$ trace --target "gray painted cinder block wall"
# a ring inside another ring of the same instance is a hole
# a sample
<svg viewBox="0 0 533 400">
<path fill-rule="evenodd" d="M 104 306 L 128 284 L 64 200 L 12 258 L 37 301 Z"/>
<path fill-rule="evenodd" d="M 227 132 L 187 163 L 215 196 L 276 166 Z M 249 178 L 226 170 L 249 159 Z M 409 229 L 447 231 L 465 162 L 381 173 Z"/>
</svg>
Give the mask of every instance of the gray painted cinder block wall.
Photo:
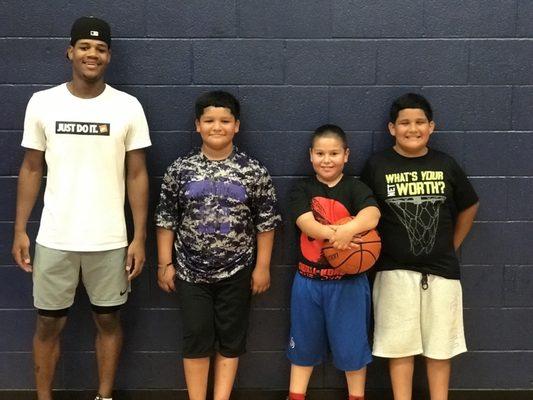
<svg viewBox="0 0 533 400">
<path fill-rule="evenodd" d="M 267 165 L 278 189 L 284 213 L 288 190 L 298 178 L 311 172 L 306 153 L 309 131 L 328 121 L 347 129 L 353 154 L 346 171 L 357 176 L 367 156 L 391 144 L 385 132 L 387 108 L 394 97 L 411 89 L 421 92 L 433 102 L 439 131 L 431 138 L 434 146 L 452 154 L 468 172 L 483 201 L 479 217 L 461 252 L 464 290 L 466 328 L 470 352 L 456 359 L 451 387 L 458 389 L 531 389 L 533 372 L 533 245 L 533 220 L 530 205 L 533 199 L 533 75 L 530 70 L 533 59 L 533 2 L 525 0 L 389 0 L 275 0 L 133 1 L 1 0 L 0 5 L 0 333 L 0 389 L 32 389 L 31 346 L 35 315 L 32 306 L 30 276 L 15 268 L 9 251 L 15 210 L 16 177 L 23 153 L 20 147 L 25 105 L 33 92 L 69 79 L 69 66 L 64 57 L 70 25 L 76 17 L 90 14 L 108 19 L 114 32 L 113 59 L 107 81 L 138 97 L 146 110 L 154 144 L 148 153 L 153 211 L 164 166 L 199 142 L 193 130 L 192 104 L 197 95 L 212 88 L 225 88 L 242 99 L 242 130 L 237 144 Z M 132 298 L 123 314 L 127 336 L 117 384 L 117 388 L 184 388 L 180 362 L 180 321 L 177 300 L 157 289 L 154 272 L 155 248 L 152 232 L 148 244 L 148 268 L 134 284 Z M 277 239 L 274 257 L 272 290 L 254 300 L 248 354 L 243 358 L 237 382 L 239 388 L 286 388 L 289 368 L 283 352 L 287 336 L 289 293 L 296 257 L 295 231 L 287 221 Z M 69 389 L 95 388 L 93 329 L 86 298 L 81 290 L 65 333 L 56 387 Z M 311 383 L 314 388 L 343 387 L 343 376 L 328 365 L 317 368 Z M 389 387 L 384 360 L 376 359 L 369 369 L 368 388 Z M 30 231 L 36 235 L 42 200 L 31 217 Z M 419 372 L 416 385 L 423 386 L 423 375 Z"/>
</svg>

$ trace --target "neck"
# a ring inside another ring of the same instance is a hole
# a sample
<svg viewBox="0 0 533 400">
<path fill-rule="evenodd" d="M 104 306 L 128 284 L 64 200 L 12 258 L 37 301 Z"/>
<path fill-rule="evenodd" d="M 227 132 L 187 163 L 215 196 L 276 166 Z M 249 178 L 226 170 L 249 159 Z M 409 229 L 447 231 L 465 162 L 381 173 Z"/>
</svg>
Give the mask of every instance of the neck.
<svg viewBox="0 0 533 400">
<path fill-rule="evenodd" d="M 425 147 L 419 151 L 415 153 L 409 153 L 404 151 L 398 146 L 394 145 L 393 147 L 394 151 L 403 156 L 409 158 L 414 158 L 423 156 L 427 154 L 429 150 L 428 147 Z"/>
<path fill-rule="evenodd" d="M 334 179 L 330 181 L 327 181 L 323 180 L 317 173 L 316 177 L 318 181 L 328 186 L 329 187 L 333 187 L 342 179 L 343 175 L 343 173 L 342 172 L 339 176 Z"/>
<path fill-rule="evenodd" d="M 67 87 L 71 94 L 77 97 L 83 98 L 87 99 L 96 97 L 100 95 L 105 89 L 106 85 L 103 79 L 101 79 L 95 82 L 88 82 L 83 80 L 77 79 L 74 76 L 71 81 L 67 83 Z"/>
<path fill-rule="evenodd" d="M 233 144 L 230 145 L 222 149 L 213 149 L 208 147 L 203 144 L 201 148 L 202 153 L 210 160 L 223 160 L 229 157 L 233 151 Z"/>
</svg>

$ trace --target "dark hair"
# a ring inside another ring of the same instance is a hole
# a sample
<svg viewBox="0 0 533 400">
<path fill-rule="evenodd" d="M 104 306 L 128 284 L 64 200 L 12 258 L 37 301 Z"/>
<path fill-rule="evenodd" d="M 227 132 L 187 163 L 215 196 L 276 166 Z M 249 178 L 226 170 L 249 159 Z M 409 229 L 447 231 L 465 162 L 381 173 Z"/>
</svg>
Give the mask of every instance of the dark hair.
<svg viewBox="0 0 533 400">
<path fill-rule="evenodd" d="M 196 119 L 200 119 L 204 112 L 204 109 L 211 106 L 216 107 L 222 107 L 230 109 L 231 112 L 237 121 L 240 116 L 240 105 L 238 100 L 231 94 L 227 92 L 223 91 L 212 91 L 203 94 L 198 97 L 195 104 L 195 111 Z"/>
<path fill-rule="evenodd" d="M 316 140 L 323 137 L 336 137 L 342 142 L 344 149 L 348 149 L 347 137 L 346 139 L 346 134 L 343 129 L 336 125 L 332 124 L 326 124 L 317 128 L 312 135 L 311 144 L 311 149 L 314 145 Z"/>
<path fill-rule="evenodd" d="M 433 120 L 433 114 L 431 106 L 427 99 L 421 95 L 414 93 L 407 93 L 397 98 L 391 105 L 389 118 L 390 122 L 395 123 L 398 117 L 399 112 L 404 109 L 410 108 L 417 109 L 421 109 L 424 113 L 429 122 Z"/>
</svg>

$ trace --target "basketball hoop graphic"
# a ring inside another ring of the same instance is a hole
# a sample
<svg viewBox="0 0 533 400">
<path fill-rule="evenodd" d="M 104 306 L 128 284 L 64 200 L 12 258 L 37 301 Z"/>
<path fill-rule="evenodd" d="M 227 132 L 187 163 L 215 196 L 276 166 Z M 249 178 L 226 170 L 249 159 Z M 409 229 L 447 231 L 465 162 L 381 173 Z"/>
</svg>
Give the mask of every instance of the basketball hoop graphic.
<svg viewBox="0 0 533 400">
<path fill-rule="evenodd" d="M 419 255 L 423 253 L 429 254 L 434 246 L 439 218 L 439 206 L 445 202 L 445 196 L 413 196 L 407 197 L 392 198 L 385 200 L 400 220 L 408 232 L 411 248 L 411 252 L 415 255 Z"/>
</svg>

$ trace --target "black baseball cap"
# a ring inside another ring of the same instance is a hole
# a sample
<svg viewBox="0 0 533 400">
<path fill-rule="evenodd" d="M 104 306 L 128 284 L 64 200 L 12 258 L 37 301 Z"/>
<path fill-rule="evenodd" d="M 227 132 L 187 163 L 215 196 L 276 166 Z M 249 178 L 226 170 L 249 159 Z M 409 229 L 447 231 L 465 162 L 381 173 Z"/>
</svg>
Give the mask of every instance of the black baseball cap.
<svg viewBox="0 0 533 400">
<path fill-rule="evenodd" d="M 111 32 L 109 24 L 104 20 L 91 16 L 89 17 L 82 17 L 77 19 L 73 24 L 71 30 L 71 38 L 70 43 L 73 47 L 77 41 L 81 39 L 87 39 L 100 40 L 106 43 L 111 48 Z"/>
</svg>

